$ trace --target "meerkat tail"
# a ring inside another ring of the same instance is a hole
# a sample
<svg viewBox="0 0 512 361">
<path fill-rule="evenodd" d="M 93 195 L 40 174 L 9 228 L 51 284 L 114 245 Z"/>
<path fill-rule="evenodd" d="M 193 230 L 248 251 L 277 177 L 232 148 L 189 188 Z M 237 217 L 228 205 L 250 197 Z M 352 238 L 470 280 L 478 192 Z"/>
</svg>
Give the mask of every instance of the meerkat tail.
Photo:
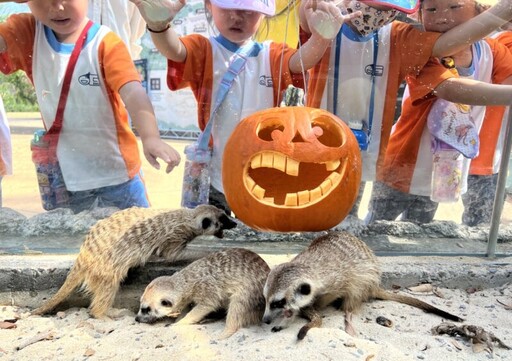
<svg viewBox="0 0 512 361">
<path fill-rule="evenodd" d="M 83 279 L 79 272 L 74 267 L 68 275 L 64 283 L 54 296 L 49 299 L 46 303 L 31 312 L 32 315 L 41 315 L 47 313 L 53 309 L 63 301 L 82 283 Z"/>
<path fill-rule="evenodd" d="M 308 307 L 302 310 L 301 311 L 302 315 L 310 320 L 307 324 L 302 327 L 301 328 L 297 336 L 298 340 L 303 340 L 310 329 L 316 327 L 321 327 L 322 323 L 322 318 L 320 314 L 317 310 L 312 307 Z"/>
<path fill-rule="evenodd" d="M 398 302 L 412 306 L 423 310 L 426 312 L 436 314 L 444 318 L 454 321 L 461 322 L 465 320 L 461 318 L 446 311 L 440 309 L 434 306 L 423 301 L 410 296 L 402 295 L 389 292 L 383 289 L 379 289 L 374 296 L 376 299 L 385 300 L 389 300 Z"/>
</svg>

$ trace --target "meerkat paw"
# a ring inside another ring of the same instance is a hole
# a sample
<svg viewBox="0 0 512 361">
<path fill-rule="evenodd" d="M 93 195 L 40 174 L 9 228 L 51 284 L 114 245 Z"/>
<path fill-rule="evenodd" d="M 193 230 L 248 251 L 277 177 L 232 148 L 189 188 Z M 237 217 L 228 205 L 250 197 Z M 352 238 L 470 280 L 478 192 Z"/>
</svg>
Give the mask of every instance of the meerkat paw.
<svg viewBox="0 0 512 361">
<path fill-rule="evenodd" d="M 346 313 L 345 320 L 345 332 L 349 334 L 349 335 L 353 337 L 357 337 L 357 332 L 354 327 L 352 321 L 352 313 Z"/>
<path fill-rule="evenodd" d="M 116 320 L 116 319 L 120 319 L 124 317 L 133 317 L 134 313 L 131 310 L 123 308 L 120 309 L 116 308 L 112 308 L 107 311 L 106 317 Z"/>
<path fill-rule="evenodd" d="M 210 307 L 198 305 L 197 305 L 189 311 L 185 316 L 173 324 L 177 326 L 180 325 L 190 325 L 199 323 L 202 320 L 210 313 L 214 311 Z"/>
<path fill-rule="evenodd" d="M 237 329 L 229 329 L 227 328 L 220 334 L 219 339 L 220 340 L 224 340 L 229 338 L 239 330 Z"/>
<path fill-rule="evenodd" d="M 280 326 L 274 326 L 273 328 L 272 326 L 271 332 L 278 332 L 284 329 L 284 327 Z"/>
<path fill-rule="evenodd" d="M 183 318 L 179 320 L 178 320 L 173 323 L 173 326 L 177 326 L 192 325 L 198 323 L 192 321 L 194 320 Z"/>
</svg>

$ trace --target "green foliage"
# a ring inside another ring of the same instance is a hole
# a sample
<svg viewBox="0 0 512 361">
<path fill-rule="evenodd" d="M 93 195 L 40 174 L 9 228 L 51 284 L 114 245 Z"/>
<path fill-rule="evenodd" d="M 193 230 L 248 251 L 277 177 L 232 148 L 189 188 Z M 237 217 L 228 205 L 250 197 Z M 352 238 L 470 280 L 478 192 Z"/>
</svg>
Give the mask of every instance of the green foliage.
<svg viewBox="0 0 512 361">
<path fill-rule="evenodd" d="M 37 98 L 33 87 L 23 71 L 19 71 L 7 76 L 0 73 L 0 95 L 2 96 L 6 112 L 31 112 L 38 111 Z"/>
</svg>

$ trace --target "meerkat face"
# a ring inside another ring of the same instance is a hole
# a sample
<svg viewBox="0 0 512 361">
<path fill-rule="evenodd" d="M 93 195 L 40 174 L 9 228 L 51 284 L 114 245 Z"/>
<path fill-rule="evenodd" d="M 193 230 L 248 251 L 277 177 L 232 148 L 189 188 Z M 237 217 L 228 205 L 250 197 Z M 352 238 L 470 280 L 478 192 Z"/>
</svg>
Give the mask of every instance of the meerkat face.
<svg viewBox="0 0 512 361">
<path fill-rule="evenodd" d="M 202 230 L 202 234 L 209 235 L 213 235 L 219 238 L 223 238 L 223 230 L 227 229 L 231 229 L 236 227 L 237 223 L 232 220 L 224 211 L 214 206 L 210 205 L 200 205 L 194 209 L 196 226 Z"/>
<path fill-rule="evenodd" d="M 137 322 L 146 323 L 153 323 L 164 318 L 177 318 L 181 313 L 183 309 L 187 306 L 183 301 L 182 293 L 176 287 L 175 283 L 172 279 L 172 276 L 162 276 L 152 281 L 146 288 L 140 300 L 140 307 L 135 319 Z"/>
<path fill-rule="evenodd" d="M 266 301 L 265 314 L 264 312 L 263 322 L 268 324 L 277 319 L 281 320 L 280 326 L 273 328 L 273 331 L 278 331 L 291 322 L 299 313 L 302 308 L 313 305 L 315 298 L 312 283 L 297 266 L 291 263 L 285 263 L 274 268 L 270 273 L 264 287 L 264 296 Z"/>
</svg>

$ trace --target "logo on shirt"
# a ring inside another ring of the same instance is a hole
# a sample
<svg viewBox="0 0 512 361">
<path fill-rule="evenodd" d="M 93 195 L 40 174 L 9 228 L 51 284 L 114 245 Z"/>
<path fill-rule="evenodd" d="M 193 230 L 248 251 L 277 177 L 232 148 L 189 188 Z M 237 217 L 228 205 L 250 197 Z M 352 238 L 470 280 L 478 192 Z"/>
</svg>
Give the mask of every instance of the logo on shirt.
<svg viewBox="0 0 512 361">
<path fill-rule="evenodd" d="M 93 86 L 100 86 L 99 77 L 97 74 L 91 74 L 90 72 L 79 76 L 78 80 L 81 85 L 83 85 L 88 86 L 86 85 Z"/>
<path fill-rule="evenodd" d="M 273 88 L 273 83 L 272 78 L 271 76 L 261 75 L 259 78 L 259 84 L 263 86 L 271 88 L 272 86 Z"/>
<path fill-rule="evenodd" d="M 370 64 L 365 67 L 365 72 L 367 75 L 374 76 L 383 76 L 384 68 L 382 65 L 378 65 Z"/>
</svg>

